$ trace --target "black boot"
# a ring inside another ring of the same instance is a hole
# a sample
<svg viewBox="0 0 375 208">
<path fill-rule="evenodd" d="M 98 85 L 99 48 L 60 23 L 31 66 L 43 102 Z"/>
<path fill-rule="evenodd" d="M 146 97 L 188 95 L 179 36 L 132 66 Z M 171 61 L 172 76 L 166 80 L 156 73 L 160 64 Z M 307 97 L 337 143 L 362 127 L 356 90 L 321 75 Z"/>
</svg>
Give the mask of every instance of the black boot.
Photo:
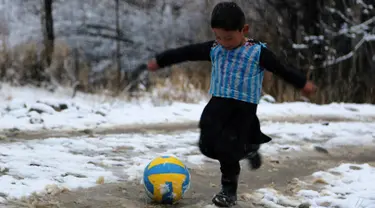
<svg viewBox="0 0 375 208">
<path fill-rule="evenodd" d="M 262 160 L 261 156 L 258 151 L 256 151 L 249 153 L 246 157 L 247 161 L 248 159 L 249 165 L 251 168 L 251 169 L 255 170 L 260 168 L 262 164 Z"/>
<path fill-rule="evenodd" d="M 221 207 L 230 207 L 236 205 L 237 201 L 237 195 L 238 179 L 238 175 L 230 177 L 228 177 L 222 176 L 221 181 L 222 188 L 220 192 L 213 197 L 212 201 L 216 206 Z"/>
</svg>

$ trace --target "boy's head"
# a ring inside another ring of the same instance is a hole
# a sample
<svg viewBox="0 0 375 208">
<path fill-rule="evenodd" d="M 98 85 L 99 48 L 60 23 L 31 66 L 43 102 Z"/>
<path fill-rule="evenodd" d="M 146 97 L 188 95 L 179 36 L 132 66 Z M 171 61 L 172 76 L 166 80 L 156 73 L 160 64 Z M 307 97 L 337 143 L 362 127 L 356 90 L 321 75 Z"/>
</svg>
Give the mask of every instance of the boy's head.
<svg viewBox="0 0 375 208">
<path fill-rule="evenodd" d="M 222 2 L 217 4 L 214 8 L 212 12 L 211 19 L 211 28 L 212 28 L 217 40 L 221 45 L 227 49 L 232 49 L 240 46 L 243 42 L 245 35 L 249 30 L 249 26 L 245 22 L 245 17 L 244 13 L 240 7 L 236 3 L 232 2 Z"/>
</svg>

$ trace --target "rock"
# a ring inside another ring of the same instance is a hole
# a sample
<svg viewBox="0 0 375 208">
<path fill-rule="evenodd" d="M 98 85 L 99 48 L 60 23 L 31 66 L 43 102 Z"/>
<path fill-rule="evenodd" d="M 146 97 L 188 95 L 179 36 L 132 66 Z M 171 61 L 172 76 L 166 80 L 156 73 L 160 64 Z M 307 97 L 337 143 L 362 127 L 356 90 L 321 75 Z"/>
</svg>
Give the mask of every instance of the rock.
<svg viewBox="0 0 375 208">
<path fill-rule="evenodd" d="M 102 111 L 99 110 L 94 113 L 100 115 L 104 117 L 107 115 Z"/>
<path fill-rule="evenodd" d="M 66 173 L 61 175 L 62 177 L 66 177 L 70 175 L 71 176 L 73 176 L 79 178 L 87 178 L 87 176 L 80 174 L 68 172 Z"/>
<path fill-rule="evenodd" d="M 40 118 L 30 118 L 29 121 L 30 124 L 40 124 L 44 123 L 44 120 Z"/>
<path fill-rule="evenodd" d="M 311 206 L 311 204 L 307 203 L 302 203 L 304 204 L 300 204 L 297 208 L 310 208 Z"/>
<path fill-rule="evenodd" d="M 42 165 L 35 163 L 30 163 L 29 166 L 33 166 L 40 167 Z"/>
<path fill-rule="evenodd" d="M 319 152 L 320 153 L 329 154 L 328 150 L 322 147 L 318 146 L 314 146 L 315 151 Z"/>
<path fill-rule="evenodd" d="M 92 132 L 94 131 L 90 129 L 85 129 L 81 131 L 81 132 L 91 136 L 95 133 Z"/>
<path fill-rule="evenodd" d="M 30 107 L 29 112 L 35 111 L 36 112 L 40 114 L 45 113 L 50 114 L 54 114 L 56 111 L 50 106 L 40 103 L 36 103 Z"/>
<path fill-rule="evenodd" d="M 274 160 L 270 160 L 270 163 L 279 164 L 280 164 L 280 161 L 276 159 L 272 159 Z"/>
<path fill-rule="evenodd" d="M 68 105 L 64 103 L 62 103 L 55 101 L 42 101 L 38 100 L 37 103 L 39 103 L 49 106 L 55 110 L 57 112 L 64 111 L 62 110 L 68 109 Z"/>
<path fill-rule="evenodd" d="M 360 170 L 363 168 L 356 166 L 353 165 L 349 167 L 351 170 Z"/>
<path fill-rule="evenodd" d="M 59 104 L 59 106 L 60 110 L 64 110 L 68 109 L 68 105 L 66 104 Z"/>
</svg>

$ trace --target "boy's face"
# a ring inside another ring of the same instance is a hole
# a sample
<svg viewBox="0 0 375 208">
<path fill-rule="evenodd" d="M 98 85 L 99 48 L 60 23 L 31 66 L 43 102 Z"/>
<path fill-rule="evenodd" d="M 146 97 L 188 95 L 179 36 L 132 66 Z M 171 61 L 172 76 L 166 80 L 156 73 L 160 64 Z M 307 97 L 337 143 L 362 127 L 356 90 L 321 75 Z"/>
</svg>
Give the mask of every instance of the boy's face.
<svg viewBox="0 0 375 208">
<path fill-rule="evenodd" d="M 237 30 L 233 31 L 229 31 L 219 28 L 214 28 L 212 29 L 216 37 L 217 42 L 221 45 L 226 49 L 229 50 L 239 47 L 243 43 L 245 38 L 245 34 L 248 33 L 249 27 L 248 25 L 245 25 L 243 29 L 241 31 Z"/>
</svg>

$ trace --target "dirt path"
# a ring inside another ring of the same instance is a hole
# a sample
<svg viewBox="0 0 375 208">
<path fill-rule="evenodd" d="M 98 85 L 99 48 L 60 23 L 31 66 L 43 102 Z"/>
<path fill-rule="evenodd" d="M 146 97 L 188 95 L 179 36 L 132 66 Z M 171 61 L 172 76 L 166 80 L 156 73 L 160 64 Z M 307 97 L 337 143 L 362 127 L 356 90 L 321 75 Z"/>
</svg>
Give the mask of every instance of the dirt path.
<svg viewBox="0 0 375 208">
<path fill-rule="evenodd" d="M 271 186 L 278 190 L 287 194 L 293 194 L 292 189 L 294 188 L 291 182 L 294 178 L 302 179 L 307 176 L 316 171 L 332 168 L 346 162 L 351 163 L 364 163 L 375 164 L 375 147 L 355 147 L 342 147 L 336 150 L 332 149 L 329 154 L 325 154 L 318 152 L 291 153 L 279 155 L 275 158 L 265 158 L 263 167 L 257 171 L 249 171 L 245 162 L 243 168 L 240 179 L 239 193 L 240 199 L 238 207 L 250 208 L 259 206 L 252 205 L 252 203 L 243 199 L 242 195 L 257 189 Z M 169 206 L 152 205 L 145 200 L 143 187 L 138 181 L 132 182 L 123 181 L 122 183 L 106 184 L 91 188 L 64 192 L 53 196 L 49 195 L 37 197 L 31 197 L 29 202 L 23 201 L 14 202 L 3 207 L 28 207 L 34 199 L 34 207 L 43 208 L 50 208 L 54 207 L 67 208 L 138 208 L 167 207 Z M 169 207 L 184 208 L 202 208 L 210 204 L 211 197 L 218 191 L 220 174 L 216 163 L 207 163 L 204 169 L 191 169 L 192 181 L 191 187 L 184 199 L 177 205 Z"/>
<path fill-rule="evenodd" d="M 156 132 L 161 132 L 165 133 L 173 131 L 179 131 L 196 129 L 198 126 L 198 122 L 182 122 L 180 123 L 165 123 L 145 124 L 123 125 L 108 127 L 95 127 L 82 130 L 70 130 L 48 129 L 32 131 L 27 130 L 13 129 L 0 130 L 0 142 L 13 142 L 22 140 L 43 139 L 53 137 L 73 137 L 89 135 L 99 135 L 114 134 L 133 133 Z M 320 122 L 324 123 L 343 122 L 375 122 L 375 117 L 368 116 L 364 117 L 354 117 L 350 118 L 331 116 L 283 116 L 267 117 L 263 118 L 260 116 L 261 123 L 272 122 L 303 123 L 307 123 Z"/>
</svg>

